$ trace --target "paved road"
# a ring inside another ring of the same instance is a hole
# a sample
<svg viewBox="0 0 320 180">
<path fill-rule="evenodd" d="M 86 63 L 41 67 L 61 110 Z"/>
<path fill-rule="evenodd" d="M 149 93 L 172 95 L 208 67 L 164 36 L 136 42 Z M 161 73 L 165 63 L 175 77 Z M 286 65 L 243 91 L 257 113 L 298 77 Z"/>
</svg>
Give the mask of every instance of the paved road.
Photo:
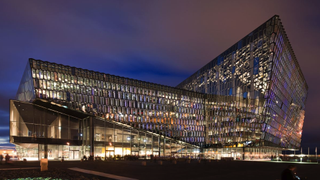
<svg viewBox="0 0 320 180">
<path fill-rule="evenodd" d="M 226 162 L 222 161 L 218 162 L 204 162 L 198 163 L 197 161 L 193 161 L 190 163 L 178 161 L 176 164 L 165 160 L 161 166 L 158 162 L 147 161 L 147 166 L 142 165 L 142 161 L 115 161 L 73 162 L 67 162 L 49 161 L 49 168 L 67 169 L 76 167 L 77 168 L 96 171 L 109 174 L 142 180 L 158 180 L 181 179 L 221 180 L 257 180 L 255 179 L 264 180 L 275 180 L 280 179 L 280 173 L 290 164 L 286 163 L 255 162 L 238 161 Z M 308 164 L 293 164 L 297 166 L 297 174 L 301 177 L 308 177 L 308 180 L 316 180 L 320 179 L 320 165 Z M 0 169 L 6 168 L 29 167 L 39 167 L 39 162 L 16 162 L 10 165 L 0 165 Z M 95 176 L 100 179 L 104 179 L 103 177 Z"/>
</svg>

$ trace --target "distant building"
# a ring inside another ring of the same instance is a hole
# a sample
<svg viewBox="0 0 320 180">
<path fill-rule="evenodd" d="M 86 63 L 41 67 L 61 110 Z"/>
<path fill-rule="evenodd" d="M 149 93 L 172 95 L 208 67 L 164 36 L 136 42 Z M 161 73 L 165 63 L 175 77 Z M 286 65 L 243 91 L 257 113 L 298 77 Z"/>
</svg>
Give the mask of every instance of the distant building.
<svg viewBox="0 0 320 180">
<path fill-rule="evenodd" d="M 177 86 L 171 87 L 102 73 L 33 59 L 29 60 L 15 100 L 10 100 L 10 142 L 17 145 L 17 151 L 21 157 L 59 159 L 63 157 L 71 159 L 79 159 L 84 155 L 91 155 L 103 157 L 131 155 L 135 155 L 146 158 L 157 156 L 197 157 L 202 156 L 210 158 L 232 157 L 237 159 L 250 158 L 268 158 L 277 154 L 284 148 L 296 149 L 300 147 L 301 138 L 308 87 L 278 16 L 274 16 Z"/>
</svg>

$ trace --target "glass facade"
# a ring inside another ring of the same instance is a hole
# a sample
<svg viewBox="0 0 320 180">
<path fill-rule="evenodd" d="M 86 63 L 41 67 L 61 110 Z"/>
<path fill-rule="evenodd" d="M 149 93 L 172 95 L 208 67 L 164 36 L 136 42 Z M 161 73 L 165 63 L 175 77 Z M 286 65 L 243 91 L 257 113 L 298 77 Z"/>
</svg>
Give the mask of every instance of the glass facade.
<svg viewBox="0 0 320 180">
<path fill-rule="evenodd" d="M 171 87 L 104 74 L 87 70 L 31 59 L 30 60 L 35 96 L 36 99 L 44 99 L 74 110 L 78 110 L 87 113 L 91 113 L 98 117 L 130 125 L 136 128 L 158 133 L 170 137 L 194 144 L 203 146 L 205 139 L 204 98 L 204 94 L 194 92 Z M 17 100 L 24 100 L 19 98 Z"/>
<path fill-rule="evenodd" d="M 274 16 L 181 83 L 176 87 L 172 87 L 116 76 L 74 67 L 33 59 L 29 59 L 15 100 L 10 101 L 10 132 L 11 142 L 17 144 L 21 150 L 21 154 L 35 158 L 48 157 L 54 159 L 65 157 L 73 159 L 78 159 L 85 155 L 93 155 L 105 158 L 116 156 L 135 155 L 146 158 L 152 155 L 187 157 L 195 156 L 201 150 L 204 157 L 213 157 L 218 158 L 231 156 L 237 159 L 274 156 L 282 148 L 299 148 L 304 120 L 304 113 L 308 87 L 278 16 Z M 31 147 L 32 152 L 26 152 L 26 147 Z"/>
<path fill-rule="evenodd" d="M 60 160 L 64 157 L 64 160 L 80 160 L 84 155 L 88 156 L 92 154 L 96 157 L 105 158 L 118 156 L 122 157 L 126 155 L 133 155 L 148 159 L 152 156 L 198 157 L 199 152 L 199 147 L 188 143 L 151 132 L 134 128 L 132 126 L 103 118 L 90 115 L 80 114 L 74 111 L 63 112 L 63 106 L 57 109 L 53 109 L 39 105 L 38 103 L 32 103 L 22 102 L 15 100 L 10 100 L 10 142 L 17 144 L 17 152 L 20 159 L 37 160 L 43 158 L 47 158 L 50 160 Z"/>
<path fill-rule="evenodd" d="M 206 132 L 207 136 L 206 142 L 214 144 L 224 144 L 240 146 L 251 144 L 251 146 L 269 146 L 289 148 L 300 148 L 302 130 L 304 119 L 304 113 L 308 87 L 305 80 L 280 20 L 278 16 L 274 16 L 230 48 L 181 83 L 177 87 L 204 93 L 216 95 L 214 100 L 207 100 L 206 112 L 213 116 L 213 118 L 206 116 L 207 128 Z"/>
</svg>

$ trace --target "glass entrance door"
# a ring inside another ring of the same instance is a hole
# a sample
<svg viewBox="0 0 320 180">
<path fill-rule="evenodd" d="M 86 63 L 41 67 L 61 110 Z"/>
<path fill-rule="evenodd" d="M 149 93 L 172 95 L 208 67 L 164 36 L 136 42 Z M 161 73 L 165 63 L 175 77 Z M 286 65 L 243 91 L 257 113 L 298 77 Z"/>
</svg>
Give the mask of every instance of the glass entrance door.
<svg viewBox="0 0 320 180">
<path fill-rule="evenodd" d="M 71 160 L 79 160 L 80 158 L 80 154 L 79 150 L 70 150 L 69 155 L 70 155 L 69 158 Z"/>
</svg>

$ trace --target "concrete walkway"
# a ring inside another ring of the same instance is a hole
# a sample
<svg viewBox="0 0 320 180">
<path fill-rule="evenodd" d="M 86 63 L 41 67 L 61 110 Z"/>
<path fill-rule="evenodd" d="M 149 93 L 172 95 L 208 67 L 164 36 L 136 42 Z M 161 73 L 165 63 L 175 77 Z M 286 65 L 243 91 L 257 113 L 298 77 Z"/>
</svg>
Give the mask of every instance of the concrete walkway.
<svg viewBox="0 0 320 180">
<path fill-rule="evenodd" d="M 40 167 L 28 167 L 24 168 L 1 168 L 0 171 L 3 170 L 22 170 L 35 169 L 40 169 Z"/>
<path fill-rule="evenodd" d="M 74 171 L 78 171 L 78 172 L 90 174 L 104 177 L 118 180 L 139 180 L 137 179 L 131 178 L 115 175 L 101 172 L 89 170 L 79 168 L 73 167 L 75 168 L 67 168 Z"/>
</svg>

